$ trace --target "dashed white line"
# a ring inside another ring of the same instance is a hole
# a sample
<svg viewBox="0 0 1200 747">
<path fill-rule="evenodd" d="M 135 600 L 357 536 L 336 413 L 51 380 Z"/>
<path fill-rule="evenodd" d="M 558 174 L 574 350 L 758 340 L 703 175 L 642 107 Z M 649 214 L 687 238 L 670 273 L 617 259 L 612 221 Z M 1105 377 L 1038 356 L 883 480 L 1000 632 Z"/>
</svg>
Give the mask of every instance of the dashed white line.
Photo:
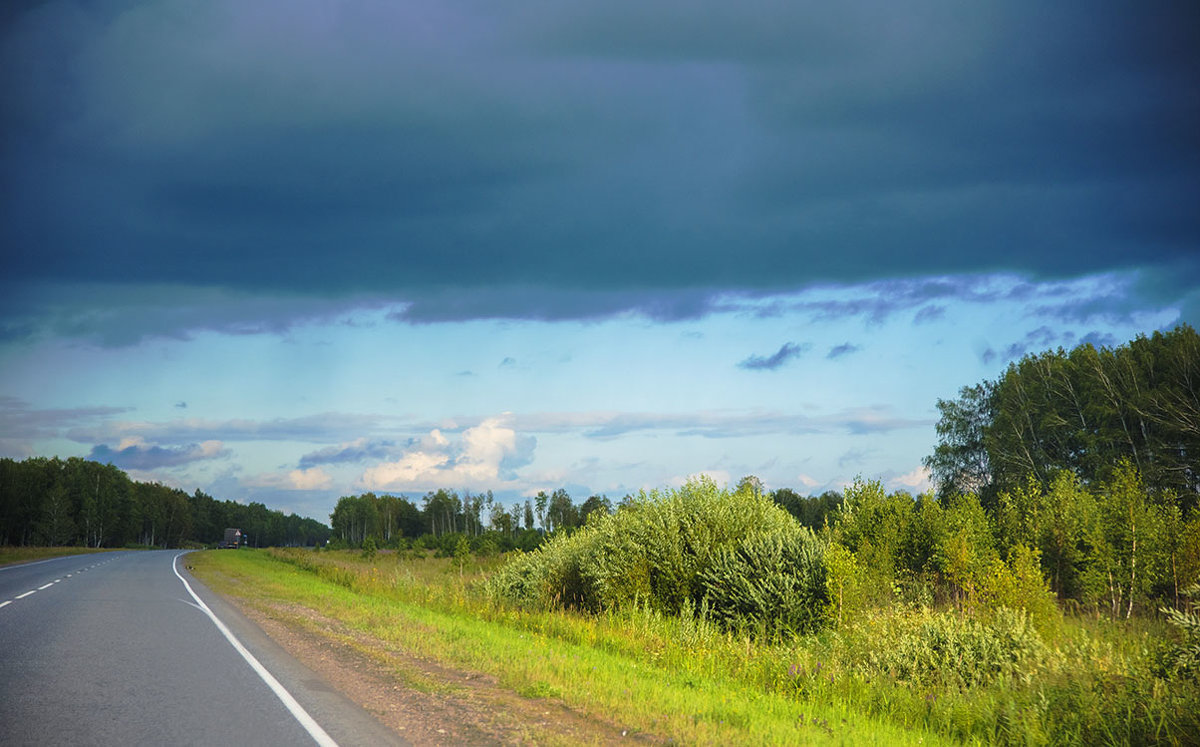
<svg viewBox="0 0 1200 747">
<path fill-rule="evenodd" d="M 0 608 L 2 608 L 12 603 L 12 600 L 6 600 L 8 601 L 0 602 Z"/>
<path fill-rule="evenodd" d="M 15 600 L 23 599 L 37 592 L 36 588 L 35 590 L 31 590 L 15 597 Z"/>
<path fill-rule="evenodd" d="M 51 582 L 37 588 L 39 589 L 36 590 L 44 590 L 48 588 L 53 585 L 54 582 Z"/>
</svg>

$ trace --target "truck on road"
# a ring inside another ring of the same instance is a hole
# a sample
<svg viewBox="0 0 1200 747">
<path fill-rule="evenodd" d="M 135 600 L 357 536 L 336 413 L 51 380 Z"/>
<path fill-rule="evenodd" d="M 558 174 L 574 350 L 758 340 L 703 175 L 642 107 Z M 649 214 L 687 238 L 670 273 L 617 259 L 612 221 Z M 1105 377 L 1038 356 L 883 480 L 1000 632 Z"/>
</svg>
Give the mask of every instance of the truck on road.
<svg viewBox="0 0 1200 747">
<path fill-rule="evenodd" d="M 237 549 L 242 543 L 242 534 L 239 528 L 226 528 L 223 541 L 218 546 L 219 549 Z"/>
</svg>

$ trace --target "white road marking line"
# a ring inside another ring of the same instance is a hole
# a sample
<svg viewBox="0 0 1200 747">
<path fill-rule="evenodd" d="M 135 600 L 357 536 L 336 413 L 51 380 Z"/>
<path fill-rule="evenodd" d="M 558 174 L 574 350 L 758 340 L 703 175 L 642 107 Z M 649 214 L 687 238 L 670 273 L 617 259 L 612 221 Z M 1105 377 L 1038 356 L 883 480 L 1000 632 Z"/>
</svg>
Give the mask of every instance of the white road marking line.
<svg viewBox="0 0 1200 747">
<path fill-rule="evenodd" d="M 53 582 L 51 582 L 37 588 L 39 589 L 36 590 L 44 590 L 48 588 L 53 585 Z"/>
<path fill-rule="evenodd" d="M 172 569 L 201 609 L 236 650 L 268 686 L 320 747 L 339 747 L 336 743 L 281 684 L 241 643 L 226 626 L 193 590 L 177 569 L 177 559 L 185 553 L 180 553 L 173 558 Z"/>
<path fill-rule="evenodd" d="M 2 608 L 12 603 L 12 600 L 8 600 L 1 603 L 0 604 L 0 608 Z"/>
<path fill-rule="evenodd" d="M 17 600 L 23 599 L 37 592 L 36 588 L 35 590 L 31 590 L 15 597 L 16 601 Z"/>
</svg>

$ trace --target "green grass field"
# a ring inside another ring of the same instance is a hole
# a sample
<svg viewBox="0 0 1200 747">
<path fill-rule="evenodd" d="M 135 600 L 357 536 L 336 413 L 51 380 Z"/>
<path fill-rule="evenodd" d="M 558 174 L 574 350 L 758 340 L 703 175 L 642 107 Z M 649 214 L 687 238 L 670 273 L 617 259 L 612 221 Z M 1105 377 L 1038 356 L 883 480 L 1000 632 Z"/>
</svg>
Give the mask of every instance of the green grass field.
<svg viewBox="0 0 1200 747">
<path fill-rule="evenodd" d="M 403 651 L 457 668 L 495 676 L 502 686 L 525 696 L 554 699 L 581 713 L 595 715 L 656 738 L 691 744 L 783 744 L 806 743 L 893 744 L 957 742 L 1043 744 L 1194 743 L 1200 730 L 1198 689 L 1154 678 L 1149 672 L 1165 630 L 1152 620 L 1131 625 L 1069 618 L 1051 639 L 1034 638 L 1028 655 L 1006 668 L 973 662 L 971 649 L 945 645 L 945 637 L 979 631 L 952 611 L 893 608 L 814 636 L 762 641 L 728 633 L 694 610 L 676 618 L 637 608 L 592 615 L 568 611 L 530 611 L 496 603 L 481 592 L 482 581 L 500 564 L 496 559 L 456 561 L 402 553 L 365 558 L 358 553 L 273 550 L 194 553 L 188 559 L 196 574 L 217 591 L 266 608 L 304 608 L 354 631 L 360 647 Z M 924 670 L 908 667 L 908 661 L 932 661 Z"/>
<path fill-rule="evenodd" d="M 496 561 L 469 562 L 463 572 L 448 559 L 410 558 L 381 554 L 368 563 L 356 554 L 300 551 L 200 552 L 188 557 L 194 573 L 216 590 L 258 605 L 301 605 L 350 628 L 383 648 L 397 648 L 456 667 L 495 676 L 502 686 L 527 696 L 555 699 L 582 713 L 592 714 L 654 737 L 685 743 L 724 744 L 844 743 L 851 744 L 929 744 L 944 741 L 929 733 L 862 713 L 850 702 L 820 702 L 799 698 L 789 688 L 763 685 L 763 679 L 786 678 L 792 662 L 784 657 L 771 667 L 746 641 L 732 639 L 699 621 L 686 622 L 643 612 L 592 617 L 565 612 L 528 613 L 487 604 L 474 589 Z"/>
</svg>

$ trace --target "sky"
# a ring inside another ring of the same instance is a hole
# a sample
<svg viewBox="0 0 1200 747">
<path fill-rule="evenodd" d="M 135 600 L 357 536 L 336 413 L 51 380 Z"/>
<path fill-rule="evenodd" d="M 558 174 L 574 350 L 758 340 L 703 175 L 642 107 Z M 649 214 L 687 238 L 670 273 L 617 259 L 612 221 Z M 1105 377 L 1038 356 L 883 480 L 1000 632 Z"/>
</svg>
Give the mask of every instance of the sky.
<svg viewBox="0 0 1200 747">
<path fill-rule="evenodd" d="M 744 475 L 813 495 L 862 477 L 915 493 L 930 487 L 921 461 L 936 445 L 937 400 L 1002 372 L 1022 355 L 1089 342 L 1100 347 L 1200 319 L 1200 12 L 1195 2 L 783 2 L 372 0 L 9 0 L 0 13 L 0 457 L 77 456 L 113 463 L 135 477 L 326 520 L 338 497 L 370 491 L 419 497 L 436 488 L 492 492 L 507 503 L 563 487 L 576 499 L 678 485 L 700 472 L 732 486 Z"/>
</svg>

